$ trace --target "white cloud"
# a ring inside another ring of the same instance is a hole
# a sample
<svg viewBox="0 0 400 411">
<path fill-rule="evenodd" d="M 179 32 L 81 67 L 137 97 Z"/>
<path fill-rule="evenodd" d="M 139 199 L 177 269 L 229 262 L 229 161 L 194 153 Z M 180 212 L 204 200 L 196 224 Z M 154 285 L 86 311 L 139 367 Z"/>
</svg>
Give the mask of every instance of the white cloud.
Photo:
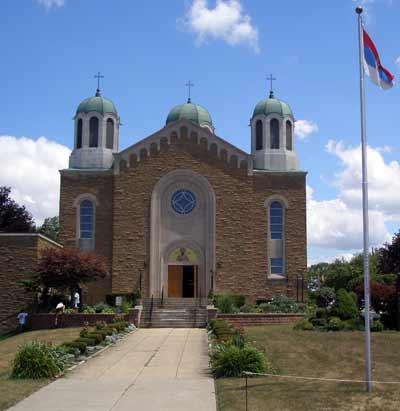
<svg viewBox="0 0 400 411">
<path fill-rule="evenodd" d="M 384 214 L 386 220 L 400 220 L 400 163 L 397 161 L 385 162 L 381 148 L 372 148 L 368 146 L 367 150 L 368 172 L 369 204 L 370 210 L 376 210 Z M 361 206 L 362 197 L 361 186 L 361 146 L 355 147 L 346 147 L 343 143 L 330 140 L 326 146 L 327 151 L 337 157 L 341 161 L 342 170 L 336 174 L 333 184 L 339 189 L 339 198 L 347 205 L 353 208 Z"/>
<path fill-rule="evenodd" d="M 319 201 L 313 198 L 313 190 L 307 186 L 307 220 L 308 244 L 312 246 L 317 246 L 325 248 L 332 248 L 340 250 L 353 250 L 362 248 L 362 211 L 360 207 L 356 208 L 352 208 L 339 198 Z M 389 241 L 391 237 L 385 225 L 385 218 L 383 213 L 379 211 L 371 211 L 369 216 L 370 230 L 370 245 L 376 247 L 387 241 Z"/>
<path fill-rule="evenodd" d="M 68 167 L 68 161 L 70 149 L 65 146 L 41 137 L 36 140 L 23 137 L 19 138 L 11 136 L 0 136 L 0 185 L 6 185 L 12 187 L 11 196 L 20 204 L 24 204 L 33 215 L 37 224 L 40 224 L 44 218 L 58 215 L 59 193 L 60 184 L 59 177 L 59 170 Z"/>
<path fill-rule="evenodd" d="M 53 8 L 60 8 L 64 6 L 65 2 L 65 0 L 38 0 L 39 4 L 45 7 L 47 11 Z"/>
<path fill-rule="evenodd" d="M 232 46 L 243 44 L 247 44 L 257 53 L 259 52 L 258 35 L 258 28 L 252 24 L 251 17 L 243 12 L 242 6 L 239 0 L 217 0 L 214 8 L 208 6 L 208 0 L 194 0 L 188 9 L 183 20 L 183 24 L 185 28 L 196 35 L 197 41 L 200 45 L 209 38 L 216 39 L 220 39 Z"/>
<path fill-rule="evenodd" d="M 309 135 L 313 133 L 318 132 L 318 126 L 315 122 L 307 120 L 297 120 L 295 123 L 295 135 L 301 140 L 302 140 L 306 139 Z"/>
<path fill-rule="evenodd" d="M 400 55 L 395 61 L 395 63 L 400 70 Z"/>
</svg>

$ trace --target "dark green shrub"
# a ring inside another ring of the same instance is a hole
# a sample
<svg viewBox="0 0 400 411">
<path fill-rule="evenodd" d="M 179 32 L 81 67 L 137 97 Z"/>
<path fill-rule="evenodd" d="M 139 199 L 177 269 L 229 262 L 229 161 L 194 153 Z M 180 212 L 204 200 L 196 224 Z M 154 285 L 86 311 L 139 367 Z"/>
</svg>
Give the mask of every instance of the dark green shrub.
<svg viewBox="0 0 400 411">
<path fill-rule="evenodd" d="M 335 316 L 331 317 L 330 317 L 327 324 L 327 330 L 332 331 L 338 331 L 344 329 L 345 325 L 343 321 L 338 317 L 333 317 Z"/>
<path fill-rule="evenodd" d="M 89 333 L 89 329 L 87 328 L 83 328 L 80 332 L 80 337 L 85 338 Z"/>
<path fill-rule="evenodd" d="M 63 344 L 64 347 L 68 348 L 77 349 L 79 350 L 81 354 L 84 354 L 86 351 L 87 344 L 84 342 L 75 340 L 75 341 Z"/>
<path fill-rule="evenodd" d="M 101 343 L 104 339 L 105 337 L 102 335 L 104 334 L 92 332 L 87 334 L 86 338 L 94 339 L 96 344 L 96 345 Z"/>
<path fill-rule="evenodd" d="M 266 360 L 264 354 L 253 347 L 248 347 L 240 348 L 234 345 L 228 344 L 222 344 L 217 346 L 211 356 L 211 367 L 214 374 L 217 378 L 224 377 L 241 377 L 244 371 L 259 373 L 265 372 L 266 368 Z"/>
<path fill-rule="evenodd" d="M 239 308 L 247 303 L 246 302 L 245 296 L 238 294 L 230 294 L 233 300 L 233 303 L 234 307 Z"/>
<path fill-rule="evenodd" d="M 361 318 L 355 318 L 351 319 L 343 321 L 345 330 L 352 330 L 350 331 L 357 330 L 362 331 L 364 330 L 364 326 L 363 322 Z"/>
<path fill-rule="evenodd" d="M 335 292 L 333 288 L 327 287 L 321 287 L 321 289 L 317 292 L 316 293 L 315 297 L 317 306 L 321 308 L 326 308 L 330 305 L 332 304 L 335 299 Z"/>
<path fill-rule="evenodd" d="M 274 297 L 268 302 L 263 304 L 262 303 L 262 307 L 265 312 L 278 313 L 290 313 L 299 312 L 299 306 L 295 299 L 282 295 L 278 295 Z"/>
<path fill-rule="evenodd" d="M 93 307 L 84 305 L 82 308 L 82 313 L 87 314 L 92 314 L 96 313 L 96 311 Z"/>
<path fill-rule="evenodd" d="M 96 342 L 94 338 L 82 337 L 79 338 L 73 341 L 80 342 L 82 342 L 86 344 L 88 346 L 95 346 L 96 344 Z"/>
<path fill-rule="evenodd" d="M 310 321 L 314 327 L 321 328 L 325 328 L 327 324 L 327 320 L 324 318 L 311 318 Z"/>
<path fill-rule="evenodd" d="M 331 310 L 332 315 L 338 317 L 342 320 L 347 320 L 359 317 L 359 311 L 355 300 L 353 296 L 348 292 L 344 289 L 340 289 L 336 294 L 336 299 L 334 304 Z"/>
<path fill-rule="evenodd" d="M 217 340 L 221 342 L 231 340 L 234 335 L 235 331 L 233 327 L 224 320 L 220 319 L 217 319 L 210 321 L 209 328 L 213 333 Z"/>
<path fill-rule="evenodd" d="M 13 362 L 11 378 L 29 378 L 33 379 L 44 378 L 53 378 L 63 371 L 65 363 L 65 351 L 53 348 L 43 343 L 37 342 L 30 342 L 20 347 Z"/>
<path fill-rule="evenodd" d="M 240 307 L 240 312 L 245 313 L 257 313 L 261 311 L 259 307 L 258 307 L 254 305 L 246 304 Z"/>
<path fill-rule="evenodd" d="M 380 332 L 384 331 L 385 328 L 383 324 L 380 320 L 374 320 L 372 323 L 371 327 L 371 331 L 376 332 Z"/>
<path fill-rule="evenodd" d="M 128 325 L 129 325 L 129 323 L 125 321 L 121 321 L 119 320 L 110 324 L 110 327 L 116 329 L 118 333 L 119 332 L 123 332 Z"/>
<path fill-rule="evenodd" d="M 296 323 L 293 328 L 295 330 L 308 330 L 306 331 L 312 330 L 314 329 L 314 325 L 312 324 L 308 318 L 304 318 L 296 322 Z"/>
</svg>

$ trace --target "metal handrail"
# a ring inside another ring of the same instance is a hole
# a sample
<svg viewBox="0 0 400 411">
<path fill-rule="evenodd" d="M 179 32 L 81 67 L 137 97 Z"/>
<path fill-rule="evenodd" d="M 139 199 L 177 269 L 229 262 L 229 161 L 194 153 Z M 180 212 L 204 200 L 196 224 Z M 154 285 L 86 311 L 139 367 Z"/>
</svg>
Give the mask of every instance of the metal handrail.
<svg viewBox="0 0 400 411">
<path fill-rule="evenodd" d="M 153 295 L 151 296 L 150 311 L 149 322 L 151 326 L 152 317 L 153 309 L 154 300 L 153 302 L 153 298 L 154 299 Z"/>
<path fill-rule="evenodd" d="M 164 305 L 164 286 L 162 287 L 161 298 L 161 307 L 165 306 Z"/>
</svg>

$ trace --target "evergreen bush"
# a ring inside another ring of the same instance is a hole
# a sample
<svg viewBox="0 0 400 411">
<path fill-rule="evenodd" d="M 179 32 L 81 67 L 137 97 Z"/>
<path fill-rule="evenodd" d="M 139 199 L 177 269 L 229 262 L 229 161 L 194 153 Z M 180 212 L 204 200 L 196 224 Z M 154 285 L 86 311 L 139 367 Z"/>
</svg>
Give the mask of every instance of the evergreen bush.
<svg viewBox="0 0 400 411">
<path fill-rule="evenodd" d="M 341 330 L 345 328 L 345 323 L 338 317 L 333 316 L 329 318 L 326 328 L 330 331 L 337 331 Z"/>
<path fill-rule="evenodd" d="M 383 324 L 380 320 L 374 320 L 371 326 L 371 331 L 376 332 L 380 332 L 384 331 L 385 328 Z"/>
<path fill-rule="evenodd" d="M 65 343 L 62 345 L 68 349 L 68 348 L 77 349 L 79 350 L 81 354 L 85 354 L 86 350 L 88 344 L 87 344 L 83 341 L 74 340 L 74 341 L 66 343 Z"/>
<path fill-rule="evenodd" d="M 211 364 L 212 370 L 216 378 L 227 377 L 241 377 L 244 371 L 259 373 L 265 372 L 266 368 L 266 360 L 264 354 L 253 347 L 245 346 L 243 349 L 231 344 L 221 344 L 216 346 L 211 356 Z"/>
<path fill-rule="evenodd" d="M 338 317 L 342 320 L 346 320 L 355 319 L 359 317 L 359 311 L 354 296 L 344 289 L 340 289 L 336 294 L 336 298 L 335 302 L 332 307 L 331 312 L 332 315 Z"/>
</svg>

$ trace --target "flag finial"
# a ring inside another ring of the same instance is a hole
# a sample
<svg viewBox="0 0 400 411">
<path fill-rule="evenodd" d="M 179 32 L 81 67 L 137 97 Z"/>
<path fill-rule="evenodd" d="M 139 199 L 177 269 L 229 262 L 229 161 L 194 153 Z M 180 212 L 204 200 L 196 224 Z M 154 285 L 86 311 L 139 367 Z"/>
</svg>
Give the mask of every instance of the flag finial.
<svg viewBox="0 0 400 411">
<path fill-rule="evenodd" d="M 361 6 L 357 6 L 355 10 L 357 14 L 361 15 L 363 11 L 363 8 Z"/>
</svg>

